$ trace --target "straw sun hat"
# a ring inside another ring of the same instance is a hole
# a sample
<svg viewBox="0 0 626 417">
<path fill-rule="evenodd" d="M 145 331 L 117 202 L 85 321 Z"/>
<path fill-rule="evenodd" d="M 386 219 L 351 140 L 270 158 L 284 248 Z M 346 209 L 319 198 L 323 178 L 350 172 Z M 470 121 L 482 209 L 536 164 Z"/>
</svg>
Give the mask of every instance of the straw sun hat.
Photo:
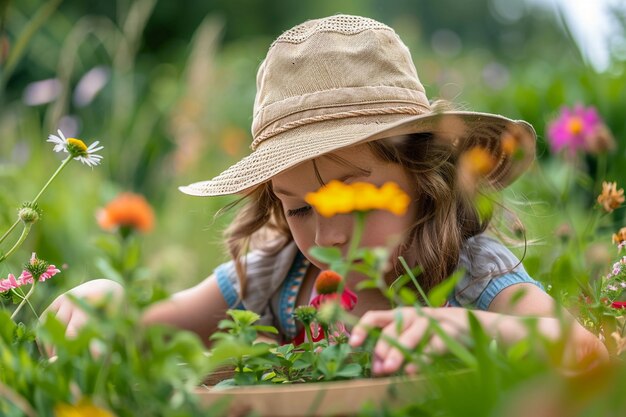
<svg viewBox="0 0 626 417">
<path fill-rule="evenodd" d="M 522 121 L 515 121 L 499 115 L 461 111 L 440 111 L 432 109 L 415 69 L 409 50 L 390 27 L 371 19 L 356 16 L 336 15 L 326 18 L 308 21 L 285 32 L 274 41 L 258 71 L 252 128 L 253 141 L 250 154 L 211 180 L 198 182 L 179 188 L 183 193 L 199 196 L 213 196 L 245 192 L 300 163 L 348 146 L 388 137 L 427 132 L 452 141 L 459 151 L 478 146 L 492 153 L 495 163 L 486 177 L 488 183 L 497 188 L 504 187 L 516 179 L 534 159 L 536 134 L 531 125 Z"/>
</svg>

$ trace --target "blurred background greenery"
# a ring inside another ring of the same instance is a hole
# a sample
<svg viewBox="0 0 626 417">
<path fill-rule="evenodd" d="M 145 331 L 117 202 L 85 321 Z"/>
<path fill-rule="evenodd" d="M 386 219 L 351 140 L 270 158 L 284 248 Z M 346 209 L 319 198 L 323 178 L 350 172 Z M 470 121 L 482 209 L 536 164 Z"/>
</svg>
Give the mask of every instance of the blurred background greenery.
<svg viewBox="0 0 626 417">
<path fill-rule="evenodd" d="M 248 152 L 256 70 L 272 40 L 283 31 L 307 19 L 338 13 L 361 14 L 392 25 L 409 47 L 429 97 L 450 99 L 469 109 L 503 114 L 531 122 L 539 134 L 538 161 L 529 174 L 505 192 L 510 204 L 519 211 L 534 243 L 528 250 L 526 261 L 529 272 L 549 283 L 557 257 L 584 258 L 586 249 L 565 247 L 554 231 L 565 222 L 584 223 L 599 189 L 597 180 L 606 178 L 626 184 L 625 156 L 626 140 L 624 50 L 611 49 L 610 65 L 600 72 L 589 64 L 575 43 L 562 15 L 535 2 L 520 0 L 394 0 L 318 0 L 314 2 L 235 0 L 121 0 L 113 1 L 49 0 L 0 1 L 0 229 L 4 231 L 15 219 L 15 207 L 33 197 L 61 160 L 44 140 L 59 128 L 68 136 L 79 137 L 90 143 L 97 139 L 104 145 L 102 166 L 91 169 L 73 162 L 40 201 L 44 214 L 18 255 L 0 265 L 0 276 L 19 272 L 19 266 L 32 252 L 65 270 L 39 297 L 46 304 L 58 292 L 80 282 L 107 274 L 97 267 L 101 254 L 94 242 L 102 234 L 95 220 L 95 212 L 122 190 L 144 194 L 157 211 L 156 228 L 143 239 L 145 274 L 171 291 L 199 282 L 227 257 L 220 236 L 231 215 L 214 218 L 216 211 L 235 198 L 202 199 L 184 195 L 176 189 L 180 185 L 212 177 Z M 546 124 L 562 106 L 579 104 L 596 107 L 617 139 L 618 148 L 608 156 L 608 173 L 597 179 L 595 158 L 588 156 L 582 162 L 588 175 L 570 179 L 567 166 L 550 154 L 545 140 Z M 593 237 L 608 251 L 612 225 Z M 614 212 L 610 224 L 624 223 L 622 210 Z M 586 267 L 569 259 L 568 268 Z M 625 21 L 619 11 L 612 12 L 616 21 Z"/>
</svg>

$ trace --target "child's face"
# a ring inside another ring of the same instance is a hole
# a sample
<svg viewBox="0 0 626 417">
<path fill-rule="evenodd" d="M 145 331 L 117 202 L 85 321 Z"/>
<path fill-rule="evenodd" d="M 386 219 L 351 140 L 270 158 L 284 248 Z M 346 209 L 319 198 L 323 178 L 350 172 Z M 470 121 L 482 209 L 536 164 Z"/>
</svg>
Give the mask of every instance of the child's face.
<svg viewBox="0 0 626 417">
<path fill-rule="evenodd" d="M 327 183 L 334 179 L 347 183 L 360 182 L 369 182 L 379 187 L 390 181 L 397 183 L 411 198 L 411 203 L 405 215 L 397 216 L 387 211 L 377 210 L 369 213 L 360 246 L 365 247 L 385 246 L 392 245 L 394 256 L 397 256 L 396 249 L 415 220 L 415 208 L 416 188 L 403 168 L 396 164 L 380 161 L 365 144 L 338 151 L 334 154 L 346 162 L 345 164 L 326 157 L 317 158 L 316 164 L 322 180 Z M 325 269 L 325 265 L 310 257 L 308 251 L 311 246 L 337 246 L 345 256 L 352 234 L 353 216 L 348 214 L 327 218 L 320 215 L 304 201 L 306 193 L 317 191 L 321 185 L 316 176 L 313 162 L 308 161 L 274 177 L 272 183 L 273 191 L 281 201 L 286 219 L 296 244 L 305 256 L 320 269 Z"/>
</svg>

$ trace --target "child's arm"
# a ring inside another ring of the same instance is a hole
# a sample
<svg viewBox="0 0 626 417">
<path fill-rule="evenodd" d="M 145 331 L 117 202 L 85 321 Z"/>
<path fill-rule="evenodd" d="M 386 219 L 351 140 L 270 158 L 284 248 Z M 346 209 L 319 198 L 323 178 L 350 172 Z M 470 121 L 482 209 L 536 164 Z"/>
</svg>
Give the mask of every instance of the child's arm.
<svg viewBox="0 0 626 417">
<path fill-rule="evenodd" d="M 510 345 L 529 336 L 524 317 L 537 316 L 537 330 L 550 340 L 567 337 L 561 362 L 563 367 L 573 370 L 582 369 L 607 360 L 608 354 L 603 344 L 591 333 L 585 329 L 564 309 L 558 311 L 569 326 L 569 332 L 564 335 L 561 322 L 555 315 L 557 307 L 553 299 L 538 288 L 531 284 L 517 284 L 504 289 L 494 299 L 487 311 L 474 311 L 475 316 L 481 323 L 488 335 L 505 344 Z M 421 316 L 414 307 L 401 308 L 402 324 L 399 334 L 397 322 L 399 314 L 395 311 L 371 311 L 365 314 L 352 332 L 350 343 L 354 346 L 360 345 L 367 335 L 367 328 L 377 327 L 382 329 L 383 333 L 410 349 L 414 348 L 424 335 L 428 326 L 429 317 L 436 320 L 444 331 L 455 338 L 461 338 L 469 334 L 469 324 L 467 318 L 467 310 L 463 308 L 423 308 Z M 381 339 L 375 347 L 374 354 L 373 373 L 384 374 L 394 372 L 402 366 L 403 360 L 402 354 Z M 445 344 L 438 336 L 433 336 L 426 349 L 427 352 L 440 353 L 446 350 Z M 524 290 L 524 294 L 518 298 L 517 294 L 520 289 Z M 510 302 L 515 299 L 515 303 Z"/>
<path fill-rule="evenodd" d="M 215 279 L 212 275 L 196 286 L 174 294 L 171 298 L 158 302 L 147 308 L 142 317 L 142 323 L 147 325 L 157 323 L 168 324 L 196 332 L 208 346 L 208 338 L 217 328 L 218 322 L 226 317 L 227 304 L 222 295 Z M 112 302 L 121 303 L 124 296 L 124 288 L 115 281 L 104 279 L 99 279 L 86 282 L 57 297 L 44 313 L 54 313 L 58 319 L 67 325 L 66 334 L 70 337 L 75 336 L 79 328 L 83 326 L 89 316 L 69 298 L 68 294 L 93 302 L 97 302 L 107 297 L 112 297 Z"/>
<path fill-rule="evenodd" d="M 198 334 L 201 339 L 205 344 L 209 345 L 209 338 L 217 329 L 219 321 L 227 318 L 226 313 L 228 306 L 219 288 L 216 278 L 212 275 L 199 284 L 191 288 L 176 293 L 170 298 L 151 305 L 144 313 L 141 321 L 145 324 L 151 324 L 156 323 L 167 324 L 192 331 Z"/>
</svg>

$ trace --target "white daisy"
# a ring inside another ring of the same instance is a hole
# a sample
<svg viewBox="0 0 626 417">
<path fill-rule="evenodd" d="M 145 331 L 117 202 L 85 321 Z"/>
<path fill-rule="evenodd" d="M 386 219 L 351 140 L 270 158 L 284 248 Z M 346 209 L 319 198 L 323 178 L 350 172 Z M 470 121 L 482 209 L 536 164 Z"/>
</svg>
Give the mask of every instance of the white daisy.
<svg viewBox="0 0 626 417">
<path fill-rule="evenodd" d="M 99 164 L 103 158 L 101 155 L 97 155 L 96 152 L 102 150 L 103 146 L 98 147 L 99 141 L 94 142 L 88 148 L 82 140 L 74 138 L 66 138 L 60 129 L 58 131 L 59 136 L 50 134 L 47 141 L 55 144 L 53 151 L 56 152 L 63 152 L 68 153 L 75 159 L 88 166 L 95 166 Z"/>
</svg>

